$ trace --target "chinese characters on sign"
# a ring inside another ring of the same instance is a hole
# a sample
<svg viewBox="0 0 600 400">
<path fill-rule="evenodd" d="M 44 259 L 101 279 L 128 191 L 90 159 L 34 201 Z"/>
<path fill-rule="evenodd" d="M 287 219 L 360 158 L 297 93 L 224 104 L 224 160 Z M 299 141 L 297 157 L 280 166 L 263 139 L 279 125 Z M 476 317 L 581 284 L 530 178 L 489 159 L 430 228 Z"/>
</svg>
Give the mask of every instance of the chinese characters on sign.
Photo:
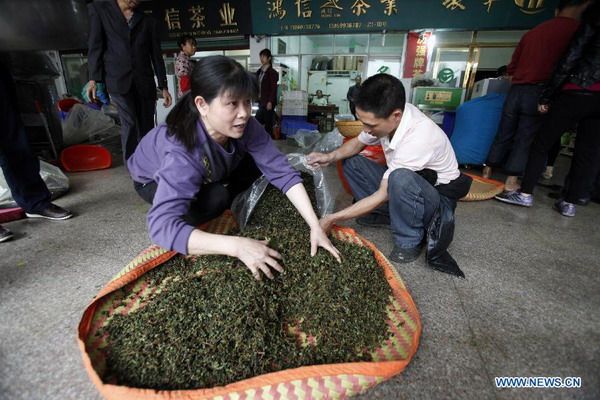
<svg viewBox="0 0 600 400">
<path fill-rule="evenodd" d="M 381 29 L 386 29 L 388 25 L 388 18 L 398 14 L 396 0 L 267 0 L 265 9 L 268 20 L 280 20 L 282 25 L 278 26 L 282 32 L 304 31 L 311 30 L 319 30 L 324 27 L 330 30 L 348 30 L 364 28 Z M 345 16 L 350 14 L 356 17 L 361 17 L 359 21 L 349 21 Z M 295 16 L 297 19 L 288 21 L 285 17 Z M 330 23 L 322 24 L 324 19 L 329 19 Z M 313 7 L 318 12 L 313 14 Z M 292 7 L 293 4 L 294 9 L 285 7 Z M 298 19 L 303 19 L 300 23 Z"/>
<path fill-rule="evenodd" d="M 298 17 L 307 18 L 311 18 L 312 14 L 312 10 L 310 8 L 310 0 L 295 0 L 296 5 L 297 9 L 297 15 Z"/>
<path fill-rule="evenodd" d="M 192 2 L 185 0 L 155 0 L 141 3 L 139 9 L 154 16 L 158 24 L 159 33 L 161 40 L 173 40 L 185 35 L 198 37 L 241 35 L 252 33 L 252 24 L 249 0 L 196 0 Z"/>
<path fill-rule="evenodd" d="M 272 1 L 267 1 L 267 3 L 269 14 L 269 19 L 276 18 L 282 19 L 284 18 L 286 14 L 286 10 L 282 8 L 283 4 L 283 0 L 274 0 Z"/>
<path fill-rule="evenodd" d="M 396 0 L 380 0 L 381 3 L 385 4 L 385 9 L 384 13 L 389 16 L 393 14 L 397 14 L 398 12 L 396 6 Z"/>
<path fill-rule="evenodd" d="M 410 32 L 408 37 L 406 58 L 403 77 L 408 78 L 413 78 L 421 75 L 426 71 L 427 67 L 428 43 L 432 32 Z"/>
<path fill-rule="evenodd" d="M 204 27 L 205 27 L 204 21 L 205 17 L 202 13 L 204 9 L 204 7 L 200 7 L 198 6 L 194 7 L 194 6 L 190 8 L 190 12 L 191 14 L 190 19 L 192 22 L 192 28 L 197 29 Z"/>
<path fill-rule="evenodd" d="M 356 0 L 352 6 L 352 11 L 356 16 L 360 16 L 362 14 L 366 14 L 366 9 L 371 7 L 369 4 L 362 0 Z"/>
<path fill-rule="evenodd" d="M 544 7 L 544 0 L 514 0 L 515 3 L 524 14 L 538 14 L 544 12 L 545 8 Z"/>
<path fill-rule="evenodd" d="M 165 20 L 167 24 L 169 30 L 181 29 L 181 27 L 179 19 L 179 11 L 173 8 L 165 10 Z"/>
<path fill-rule="evenodd" d="M 532 27 L 552 17 L 550 8 L 545 0 L 406 0 L 396 0 L 246 0 L 252 3 L 253 34 L 263 34 L 274 35 L 281 34 L 355 32 L 406 30 L 438 28 L 471 29 L 498 28 L 499 29 Z"/>
<path fill-rule="evenodd" d="M 462 0 L 444 0 L 442 4 L 444 6 L 449 9 L 454 10 L 457 8 L 459 8 L 461 10 L 465 10 L 466 7 L 462 4 Z"/>
<path fill-rule="evenodd" d="M 484 2 L 484 5 L 487 6 L 487 12 L 490 13 L 491 8 L 494 2 L 499 1 L 497 0 L 486 0 L 488 1 Z"/>
</svg>

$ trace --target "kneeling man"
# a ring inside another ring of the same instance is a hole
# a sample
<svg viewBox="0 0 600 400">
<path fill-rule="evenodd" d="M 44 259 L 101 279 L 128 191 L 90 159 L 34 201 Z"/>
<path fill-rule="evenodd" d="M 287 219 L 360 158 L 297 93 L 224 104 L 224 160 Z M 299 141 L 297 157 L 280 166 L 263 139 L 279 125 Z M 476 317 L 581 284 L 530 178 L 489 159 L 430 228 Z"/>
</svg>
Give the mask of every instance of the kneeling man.
<svg viewBox="0 0 600 400">
<path fill-rule="evenodd" d="M 454 151 L 445 133 L 430 119 L 411 104 L 406 104 L 405 88 L 397 78 L 386 74 L 377 74 L 366 80 L 354 96 L 357 117 L 363 124 L 363 132 L 332 153 L 311 153 L 307 159 L 314 167 L 322 167 L 343 159 L 343 171 L 357 201 L 352 206 L 323 218 L 320 222 L 327 232 L 334 223 L 361 216 L 356 222 L 363 225 L 391 227 L 395 241 L 395 246 L 389 258 L 393 261 L 404 263 L 415 260 L 420 254 L 424 242 L 427 242 L 427 260 L 430 266 L 456 275 L 463 276 L 456 263 L 446 251 L 454 232 L 454 211 L 458 199 L 465 196 L 469 191 L 471 178 L 460 173 Z M 387 166 L 382 166 L 368 159 L 358 155 L 366 145 L 382 144 Z"/>
</svg>

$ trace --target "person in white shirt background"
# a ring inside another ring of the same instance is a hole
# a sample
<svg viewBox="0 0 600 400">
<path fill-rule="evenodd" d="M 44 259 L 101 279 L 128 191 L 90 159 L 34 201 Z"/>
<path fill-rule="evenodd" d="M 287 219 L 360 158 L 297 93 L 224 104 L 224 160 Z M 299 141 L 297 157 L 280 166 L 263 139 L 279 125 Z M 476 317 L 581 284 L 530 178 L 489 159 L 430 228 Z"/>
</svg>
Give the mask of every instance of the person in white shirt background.
<svg viewBox="0 0 600 400">
<path fill-rule="evenodd" d="M 358 217 L 357 224 L 391 228 L 395 243 L 390 259 L 397 262 L 409 262 L 418 258 L 431 220 L 440 206 L 441 196 L 449 206 L 452 219 L 457 200 L 467 194 L 470 186 L 470 178 L 460 173 L 454 151 L 445 133 L 431 120 L 411 104 L 406 104 L 405 88 L 397 78 L 386 74 L 378 74 L 367 79 L 353 97 L 358 118 L 363 124 L 363 132 L 331 153 L 312 153 L 308 155 L 309 163 L 316 167 L 323 167 L 343 159 L 343 171 L 356 200 L 352 206 L 322 218 L 321 223 L 326 231 L 338 222 Z M 381 166 L 373 161 L 358 155 L 366 145 L 382 144 L 388 166 Z"/>
<path fill-rule="evenodd" d="M 323 92 L 321 90 L 317 90 L 316 93 L 316 97 L 313 97 L 312 102 L 313 105 L 322 106 L 326 106 L 327 104 L 327 99 L 323 96 Z"/>
</svg>

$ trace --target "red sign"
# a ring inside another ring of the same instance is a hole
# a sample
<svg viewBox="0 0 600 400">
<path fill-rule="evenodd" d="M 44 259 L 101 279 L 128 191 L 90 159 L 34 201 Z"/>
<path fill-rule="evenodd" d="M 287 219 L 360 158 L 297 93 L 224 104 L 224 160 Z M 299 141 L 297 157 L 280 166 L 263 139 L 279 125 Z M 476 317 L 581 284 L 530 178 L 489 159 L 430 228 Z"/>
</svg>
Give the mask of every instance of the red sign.
<svg viewBox="0 0 600 400">
<path fill-rule="evenodd" d="M 403 78 L 413 78 L 422 75 L 427 70 L 427 65 L 428 43 L 432 32 L 428 31 L 424 32 L 410 32 L 408 36 L 407 50 L 404 68 Z"/>
</svg>

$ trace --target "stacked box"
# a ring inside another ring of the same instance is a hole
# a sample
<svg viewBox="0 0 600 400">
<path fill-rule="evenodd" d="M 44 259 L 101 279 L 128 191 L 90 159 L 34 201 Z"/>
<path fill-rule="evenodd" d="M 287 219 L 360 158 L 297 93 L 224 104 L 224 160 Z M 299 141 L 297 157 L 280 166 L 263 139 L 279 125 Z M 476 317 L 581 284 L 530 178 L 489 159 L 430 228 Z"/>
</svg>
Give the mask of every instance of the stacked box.
<svg viewBox="0 0 600 400">
<path fill-rule="evenodd" d="M 295 90 L 297 91 L 284 91 L 283 94 L 283 99 L 286 100 L 308 100 L 308 93 L 305 91 L 299 90 Z"/>
<path fill-rule="evenodd" d="M 308 93 L 305 91 L 283 91 L 282 110 L 282 115 L 285 119 L 286 116 L 306 116 L 308 111 Z"/>
</svg>

